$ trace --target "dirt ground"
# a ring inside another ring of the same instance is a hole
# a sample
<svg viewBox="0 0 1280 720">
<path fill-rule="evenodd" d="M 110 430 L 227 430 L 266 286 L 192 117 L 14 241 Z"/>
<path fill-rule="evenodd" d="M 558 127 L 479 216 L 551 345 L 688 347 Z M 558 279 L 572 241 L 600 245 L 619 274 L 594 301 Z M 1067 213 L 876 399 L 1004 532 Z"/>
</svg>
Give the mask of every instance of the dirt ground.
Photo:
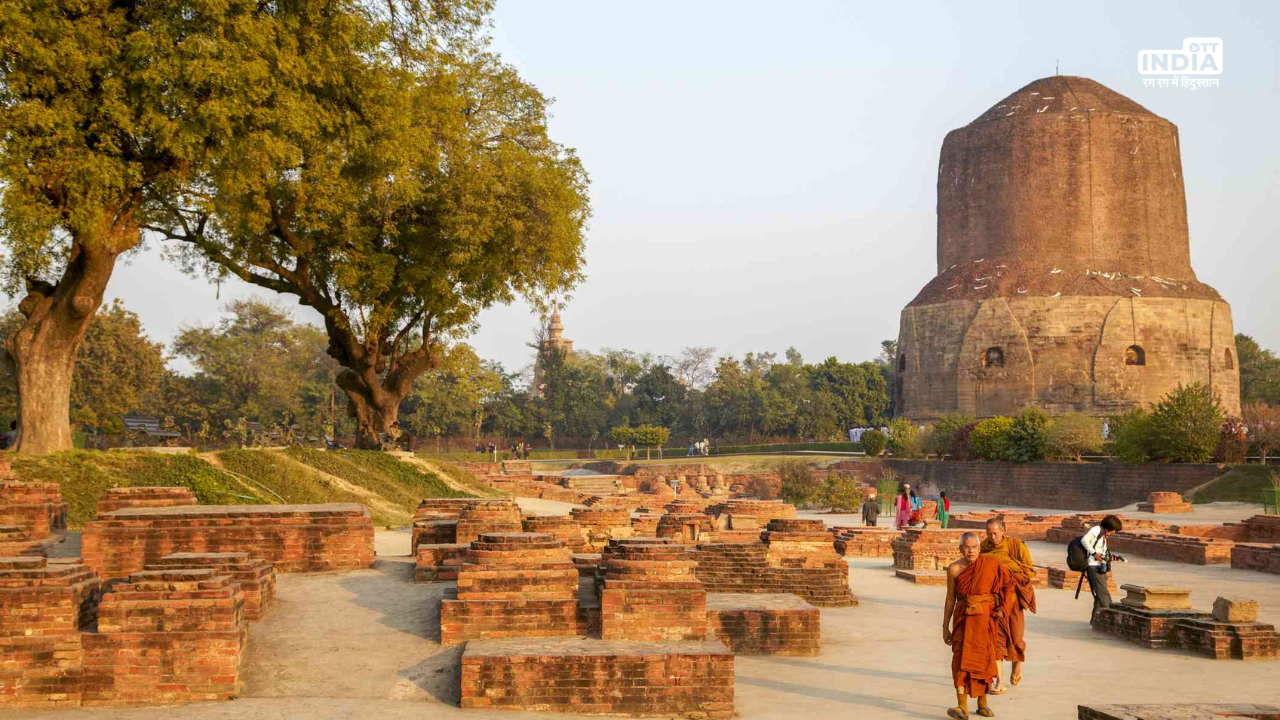
<svg viewBox="0 0 1280 720">
<path fill-rule="evenodd" d="M 458 649 L 439 646 L 436 605 L 445 584 L 413 585 L 408 533 L 396 531 L 377 534 L 378 563 L 371 569 L 357 572 L 279 576 L 277 604 L 264 620 L 251 624 L 243 696 L 233 702 L 196 704 L 172 708 L 0 712 L 0 719 L 56 718 L 98 720 L 181 717 L 193 720 L 315 718 L 440 719 L 484 717 L 499 720 L 546 718 L 545 714 L 459 710 L 456 706 Z M 850 583 L 861 602 L 857 607 L 822 611 L 823 653 L 816 658 L 736 657 L 736 704 L 743 720 L 883 718 L 941 718 L 953 700 L 949 671 L 950 650 L 941 641 L 943 588 L 919 586 L 894 578 L 888 559 L 851 559 Z M 1065 720 L 1075 718 L 1077 704 L 1180 702 L 1280 702 L 1280 662 L 1213 661 L 1177 651 L 1150 651 L 1091 631 L 1087 588 L 1081 600 L 1064 590 L 1040 590 L 1038 615 L 1028 617 L 1028 660 L 1022 684 L 991 702 L 998 717 Z M 1195 606 L 1208 609 L 1217 595 L 1236 595 L 1258 599 L 1263 621 L 1280 623 L 1280 576 L 1220 567 L 1202 567 L 1136 558 L 1118 569 L 1117 582 L 1190 586 Z M 1030 543 L 1036 560 L 1060 562 L 1064 545 Z M 567 512 L 568 504 L 529 500 L 525 512 Z M 1225 517 L 1245 509 L 1217 508 Z"/>
</svg>

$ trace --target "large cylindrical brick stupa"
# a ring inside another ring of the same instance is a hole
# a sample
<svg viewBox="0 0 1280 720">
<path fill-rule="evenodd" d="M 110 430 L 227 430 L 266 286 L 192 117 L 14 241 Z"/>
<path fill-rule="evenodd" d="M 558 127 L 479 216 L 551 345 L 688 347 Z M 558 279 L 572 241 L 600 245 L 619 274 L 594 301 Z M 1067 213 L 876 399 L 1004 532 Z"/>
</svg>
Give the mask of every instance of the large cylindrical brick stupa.
<svg viewBox="0 0 1280 720">
<path fill-rule="evenodd" d="M 1239 379 L 1230 307 L 1213 288 L 1198 281 L 1191 266 L 1185 197 L 1177 127 L 1132 101 L 1087 78 L 1056 76 L 1031 82 L 943 140 L 937 183 L 937 274 L 901 313 L 896 388 L 896 414 L 922 420 L 953 412 L 982 417 L 1013 414 L 1028 405 L 1055 413 L 1078 412 L 1104 416 L 1157 401 L 1180 383 L 1207 383 L 1230 415 L 1239 415 Z"/>
</svg>

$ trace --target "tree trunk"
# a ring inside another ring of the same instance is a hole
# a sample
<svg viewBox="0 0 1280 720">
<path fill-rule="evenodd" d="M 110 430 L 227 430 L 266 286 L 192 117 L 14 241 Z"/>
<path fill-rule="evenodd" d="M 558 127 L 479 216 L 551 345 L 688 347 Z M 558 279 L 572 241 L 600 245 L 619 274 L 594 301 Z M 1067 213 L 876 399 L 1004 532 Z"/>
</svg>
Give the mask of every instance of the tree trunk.
<svg viewBox="0 0 1280 720">
<path fill-rule="evenodd" d="M 64 273 L 56 285 L 40 280 L 27 280 L 27 294 L 17 306 L 26 321 L 4 344 L 14 365 L 17 387 L 18 433 L 14 448 L 18 453 L 35 455 L 72 449 L 69 405 L 73 372 L 81 342 L 99 306 L 119 253 L 137 243 L 141 234 L 126 227 L 122 234 L 111 231 L 90 247 L 74 241 Z"/>
<path fill-rule="evenodd" d="M 384 439 L 394 440 L 398 433 L 398 412 L 400 404 L 407 392 L 391 392 L 384 388 L 375 376 L 371 382 L 359 373 L 345 368 L 336 378 L 336 383 L 345 393 L 349 401 L 348 405 L 351 415 L 356 420 L 355 449 L 379 450 L 383 448 Z"/>
</svg>

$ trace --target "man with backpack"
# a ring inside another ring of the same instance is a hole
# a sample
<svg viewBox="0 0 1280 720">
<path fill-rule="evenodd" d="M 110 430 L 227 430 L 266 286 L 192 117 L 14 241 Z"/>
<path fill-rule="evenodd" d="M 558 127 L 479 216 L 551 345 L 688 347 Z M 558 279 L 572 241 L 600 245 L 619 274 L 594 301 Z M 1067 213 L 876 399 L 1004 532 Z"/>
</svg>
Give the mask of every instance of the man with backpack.
<svg viewBox="0 0 1280 720">
<path fill-rule="evenodd" d="M 1111 598 L 1108 588 L 1108 577 L 1111 561 L 1115 559 L 1124 560 L 1109 553 L 1107 541 L 1108 536 L 1122 530 L 1122 521 L 1114 514 L 1103 517 L 1102 521 L 1068 546 L 1068 564 L 1070 569 L 1084 572 L 1094 598 L 1091 621 L 1099 608 L 1110 608 Z"/>
</svg>

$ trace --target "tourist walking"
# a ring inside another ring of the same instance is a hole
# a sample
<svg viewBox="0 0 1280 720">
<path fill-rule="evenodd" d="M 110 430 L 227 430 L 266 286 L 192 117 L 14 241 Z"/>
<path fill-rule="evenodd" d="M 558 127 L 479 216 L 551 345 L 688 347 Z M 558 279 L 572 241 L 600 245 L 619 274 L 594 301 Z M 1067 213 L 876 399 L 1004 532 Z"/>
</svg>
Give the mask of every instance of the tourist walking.
<svg viewBox="0 0 1280 720">
<path fill-rule="evenodd" d="M 970 697 L 977 698 L 977 714 L 984 717 L 995 716 L 988 706 L 988 685 L 998 671 L 998 641 L 1004 610 L 1017 602 L 1012 577 L 995 557 L 980 554 L 981 545 L 977 533 L 965 532 L 960 539 L 961 558 L 947 567 L 947 593 L 944 605 L 943 639 L 953 652 L 951 667 L 956 695 L 956 707 L 949 709 L 947 715 L 955 720 L 968 720 L 968 701 Z"/>
<path fill-rule="evenodd" d="M 865 527 L 876 527 L 880 510 L 879 503 L 875 500 L 868 500 L 862 504 L 862 517 Z"/>
<path fill-rule="evenodd" d="M 946 529 L 949 523 L 950 505 L 949 499 L 944 491 L 941 491 L 939 497 L 937 504 L 938 508 L 937 513 L 941 528 Z"/>
<path fill-rule="evenodd" d="M 1009 572 L 1013 580 L 1017 601 L 1006 608 L 1002 624 L 1001 651 L 1002 659 L 1012 663 L 1009 685 L 1017 686 L 1022 680 L 1022 665 L 1025 661 L 1025 611 L 1036 612 L 1036 599 L 1033 585 L 1036 575 L 1030 551 L 1022 540 L 1007 535 L 1003 520 L 993 518 L 986 522 L 986 538 L 981 545 L 981 555 L 993 557 Z M 1005 690 L 998 673 L 996 679 L 996 688 L 991 694 L 1002 694 Z"/>
<path fill-rule="evenodd" d="M 1109 535 L 1122 530 L 1122 524 L 1119 518 L 1114 514 L 1105 516 L 1101 522 L 1089 530 L 1082 536 L 1081 541 L 1088 554 L 1086 577 L 1095 601 L 1091 613 L 1091 623 L 1099 608 L 1110 608 L 1111 598 L 1108 588 L 1108 578 L 1112 556 L 1109 551 L 1107 540 Z"/>
<path fill-rule="evenodd" d="M 895 501 L 895 528 L 899 530 L 904 530 L 910 521 L 911 511 L 911 503 L 908 494 L 910 486 L 904 485 Z"/>
<path fill-rule="evenodd" d="M 922 509 L 923 505 L 922 501 L 917 495 L 914 489 L 910 489 L 910 508 L 909 525 L 914 526 L 922 520 Z"/>
</svg>

